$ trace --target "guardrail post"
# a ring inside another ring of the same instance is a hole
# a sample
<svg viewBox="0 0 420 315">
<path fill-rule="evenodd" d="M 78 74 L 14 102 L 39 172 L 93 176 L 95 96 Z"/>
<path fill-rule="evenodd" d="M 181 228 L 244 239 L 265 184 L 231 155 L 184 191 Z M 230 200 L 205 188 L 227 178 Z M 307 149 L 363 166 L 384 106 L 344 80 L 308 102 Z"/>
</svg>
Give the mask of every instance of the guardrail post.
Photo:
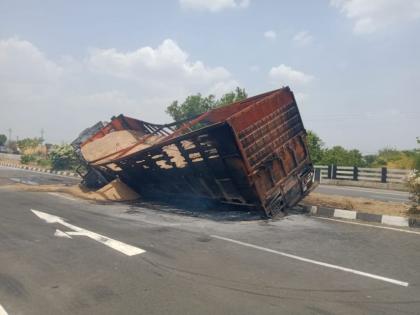
<svg viewBox="0 0 420 315">
<path fill-rule="evenodd" d="M 337 165 L 332 165 L 332 179 L 336 179 L 337 177 Z"/>
<path fill-rule="evenodd" d="M 328 165 L 327 176 L 328 179 L 331 179 L 332 177 L 332 165 Z"/>
<path fill-rule="evenodd" d="M 314 178 L 315 182 L 316 182 L 320 183 L 321 179 L 321 169 L 319 168 L 315 168 L 315 173 Z"/>
<path fill-rule="evenodd" d="M 387 169 L 386 167 L 382 167 L 381 172 L 381 181 L 382 183 L 386 183 L 387 181 Z"/>
<path fill-rule="evenodd" d="M 353 179 L 354 181 L 358 181 L 358 168 L 359 167 L 355 166 L 353 168 Z"/>
</svg>

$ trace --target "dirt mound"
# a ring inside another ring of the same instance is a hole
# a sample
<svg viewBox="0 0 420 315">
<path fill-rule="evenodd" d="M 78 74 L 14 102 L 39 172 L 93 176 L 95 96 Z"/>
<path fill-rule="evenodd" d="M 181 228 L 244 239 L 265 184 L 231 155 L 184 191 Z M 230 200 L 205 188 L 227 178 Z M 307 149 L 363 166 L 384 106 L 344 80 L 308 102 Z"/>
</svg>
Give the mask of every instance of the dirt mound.
<svg viewBox="0 0 420 315">
<path fill-rule="evenodd" d="M 81 185 L 68 186 L 58 185 L 52 185 L 30 186 L 22 184 L 18 184 L 13 186 L 25 191 L 44 192 L 55 192 L 64 193 L 80 198 L 89 200 L 104 201 L 130 201 L 138 199 L 140 196 L 130 188 L 118 179 L 108 184 L 100 189 L 96 191 L 92 191 Z"/>
</svg>

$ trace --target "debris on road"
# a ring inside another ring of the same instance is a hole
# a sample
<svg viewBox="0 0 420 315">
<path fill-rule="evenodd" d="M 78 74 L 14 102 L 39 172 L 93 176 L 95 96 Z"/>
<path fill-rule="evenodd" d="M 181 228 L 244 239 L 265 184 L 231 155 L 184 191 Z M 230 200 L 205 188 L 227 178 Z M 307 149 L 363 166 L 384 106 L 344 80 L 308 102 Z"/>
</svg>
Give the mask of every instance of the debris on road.
<svg viewBox="0 0 420 315">
<path fill-rule="evenodd" d="M 91 192 L 94 196 L 99 195 L 103 196 L 106 200 L 117 201 L 131 201 L 139 199 L 139 195 L 129 187 L 118 179 L 116 179 L 111 182 L 95 192 Z"/>
<path fill-rule="evenodd" d="M 118 179 L 116 179 L 100 189 L 95 191 L 84 186 L 80 184 L 78 185 L 67 186 L 63 185 L 46 185 L 32 186 L 21 184 L 16 184 L 11 187 L 17 188 L 24 191 L 39 192 L 48 192 L 61 193 L 68 194 L 72 196 L 88 200 L 101 201 L 115 201 L 119 202 L 126 201 L 133 201 L 138 199 L 139 195 L 129 187 Z"/>
<path fill-rule="evenodd" d="M 227 106 L 214 109 L 187 120 L 168 124 L 154 124 L 120 115 L 111 119 L 108 124 L 100 123 L 82 132 L 72 144 L 88 171 L 80 173 L 86 186 L 99 188 L 118 178 L 142 196 L 166 200 L 173 202 L 179 199 L 199 200 L 224 203 L 259 209 L 268 217 L 274 216 L 295 205 L 314 188 L 313 181 L 313 166 L 309 156 L 306 140 L 306 132 L 292 91 L 286 87 L 240 101 Z"/>
</svg>

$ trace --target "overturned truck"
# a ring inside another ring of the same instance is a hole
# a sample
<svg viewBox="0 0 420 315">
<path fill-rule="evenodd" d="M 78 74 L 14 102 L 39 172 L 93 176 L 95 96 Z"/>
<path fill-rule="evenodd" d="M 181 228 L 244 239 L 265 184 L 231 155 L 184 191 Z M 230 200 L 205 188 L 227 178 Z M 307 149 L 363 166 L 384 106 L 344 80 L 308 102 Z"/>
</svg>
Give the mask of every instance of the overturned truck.
<svg viewBox="0 0 420 315">
<path fill-rule="evenodd" d="M 286 87 L 240 101 L 227 106 L 214 109 L 188 120 L 165 125 L 153 124 L 121 115 L 112 118 L 109 123 L 99 123 L 83 132 L 72 144 L 88 170 L 82 174 L 85 185 L 99 187 L 116 178 L 120 179 L 144 197 L 172 200 L 208 200 L 254 208 L 262 211 L 268 217 L 274 216 L 299 202 L 313 187 L 313 166 L 309 156 L 305 129 L 292 91 Z"/>
</svg>

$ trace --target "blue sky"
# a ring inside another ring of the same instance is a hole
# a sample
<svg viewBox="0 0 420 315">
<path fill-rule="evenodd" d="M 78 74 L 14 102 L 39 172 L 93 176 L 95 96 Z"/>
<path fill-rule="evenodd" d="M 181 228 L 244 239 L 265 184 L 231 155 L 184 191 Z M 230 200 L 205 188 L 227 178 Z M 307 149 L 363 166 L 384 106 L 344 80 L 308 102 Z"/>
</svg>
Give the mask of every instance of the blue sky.
<svg viewBox="0 0 420 315">
<path fill-rule="evenodd" d="M 149 121 L 167 122 L 171 119 L 163 111 L 171 101 L 196 92 L 221 94 L 238 85 L 245 88 L 250 95 L 288 85 L 295 91 L 306 127 L 318 133 L 328 146 L 341 145 L 347 148 L 357 148 L 368 154 L 386 146 L 406 149 L 416 147 L 415 137 L 420 135 L 420 0 L 328 0 L 310 1 L 225 0 L 109 1 L 0 1 L 0 119 L 1 133 L 12 127 L 14 137 L 38 136 L 42 127 L 48 142 L 70 142 L 81 129 L 100 120 L 108 120 L 112 115 L 123 113 Z"/>
</svg>

